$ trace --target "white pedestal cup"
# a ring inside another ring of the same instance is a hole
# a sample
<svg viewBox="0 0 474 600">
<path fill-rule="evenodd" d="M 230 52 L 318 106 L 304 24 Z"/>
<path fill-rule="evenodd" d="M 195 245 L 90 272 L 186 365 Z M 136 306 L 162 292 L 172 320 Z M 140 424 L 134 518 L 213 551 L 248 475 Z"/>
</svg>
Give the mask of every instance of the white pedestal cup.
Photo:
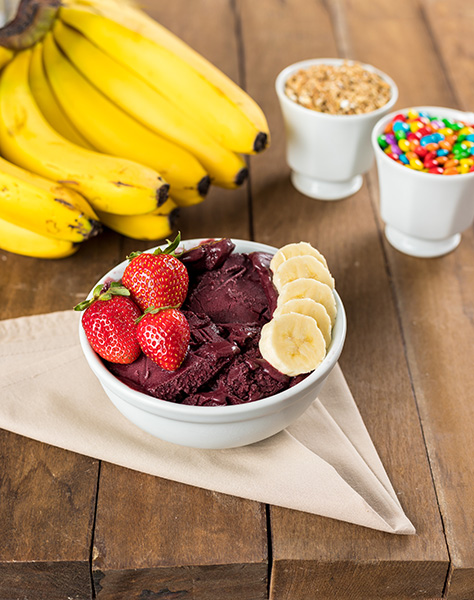
<svg viewBox="0 0 474 600">
<path fill-rule="evenodd" d="M 472 225 L 474 218 L 474 173 L 446 176 L 418 171 L 403 166 L 387 156 L 379 146 L 377 139 L 394 116 L 399 113 L 407 114 L 408 109 L 403 109 L 384 116 L 376 125 L 372 133 L 372 144 L 375 152 L 379 181 L 381 217 L 385 224 L 385 235 L 390 244 L 398 250 L 408 255 L 427 258 L 445 255 L 455 249 L 460 242 L 462 232 Z M 426 106 L 411 108 L 416 111 L 423 111 L 430 115 L 472 123 L 474 122 L 474 114 L 447 108 Z"/>
<path fill-rule="evenodd" d="M 285 82 L 297 71 L 317 64 L 340 65 L 347 61 L 340 59 L 309 59 L 290 65 L 277 76 L 275 85 L 285 125 L 286 135 L 286 158 L 291 170 L 291 181 L 297 190 L 310 197 L 323 200 L 338 200 L 356 193 L 362 185 L 362 175 L 372 167 L 374 156 L 370 142 L 371 131 L 377 121 L 391 110 L 398 97 L 398 89 L 392 79 L 371 65 L 361 65 L 366 69 L 376 73 L 390 84 L 392 92 L 389 102 L 381 108 L 366 114 L 350 115 L 335 115 L 322 113 L 303 107 L 289 98 L 285 93 Z"/>
</svg>

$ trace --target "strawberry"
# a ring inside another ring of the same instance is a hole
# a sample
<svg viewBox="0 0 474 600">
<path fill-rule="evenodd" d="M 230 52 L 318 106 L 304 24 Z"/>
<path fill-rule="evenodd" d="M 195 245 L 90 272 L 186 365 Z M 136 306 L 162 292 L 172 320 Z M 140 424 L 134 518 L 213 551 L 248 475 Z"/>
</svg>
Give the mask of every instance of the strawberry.
<svg viewBox="0 0 474 600">
<path fill-rule="evenodd" d="M 104 286 L 100 285 L 95 288 L 92 298 L 81 303 L 74 307 L 75 310 L 85 310 L 82 319 L 82 325 L 88 341 L 97 354 L 109 362 L 127 364 L 134 362 L 141 353 L 136 334 L 137 328 L 136 320 L 140 317 L 141 311 L 129 296 L 130 292 L 118 282 L 113 282 L 107 290 L 103 290 Z"/>
<path fill-rule="evenodd" d="M 189 280 L 187 269 L 174 253 L 174 249 L 178 246 L 180 239 L 179 233 L 176 238 L 165 250 L 157 249 L 154 254 L 146 253 L 134 253 L 130 255 L 131 261 L 124 271 L 122 282 L 125 287 L 130 290 L 132 297 L 142 310 L 152 307 L 158 308 L 168 306 L 181 307 L 187 295 Z"/>
<path fill-rule="evenodd" d="M 185 357 L 189 346 L 190 336 L 190 327 L 183 313 L 174 307 L 165 307 L 163 308 L 149 308 L 139 320 L 137 331 L 137 338 L 143 353 L 165 370 L 173 371 L 179 368 Z"/>
</svg>

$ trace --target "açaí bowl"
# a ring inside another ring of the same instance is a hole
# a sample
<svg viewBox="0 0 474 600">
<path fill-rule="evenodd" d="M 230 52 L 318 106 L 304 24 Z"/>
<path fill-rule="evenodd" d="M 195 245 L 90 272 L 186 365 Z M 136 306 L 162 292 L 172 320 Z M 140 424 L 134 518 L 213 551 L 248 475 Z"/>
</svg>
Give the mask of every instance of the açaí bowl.
<svg viewBox="0 0 474 600">
<path fill-rule="evenodd" d="M 346 332 L 346 315 L 340 298 L 336 292 L 337 316 L 330 345 L 326 357 L 316 370 L 295 386 L 272 396 L 245 404 L 213 407 L 184 405 L 158 399 L 130 388 L 107 370 L 102 361 L 89 345 L 81 324 L 79 328 L 80 343 L 86 359 L 110 400 L 123 415 L 141 429 L 163 440 L 184 446 L 211 449 L 222 449 L 243 446 L 265 439 L 281 431 L 302 415 L 318 395 L 329 374 L 336 364 L 343 348 Z M 275 253 L 278 249 L 259 243 L 233 239 L 236 246 L 234 252 L 250 253 L 256 251 Z M 125 260 L 102 277 L 98 283 L 120 279 L 129 261 Z M 204 240 L 184 240 L 180 246 L 188 249 L 197 245 Z"/>
</svg>

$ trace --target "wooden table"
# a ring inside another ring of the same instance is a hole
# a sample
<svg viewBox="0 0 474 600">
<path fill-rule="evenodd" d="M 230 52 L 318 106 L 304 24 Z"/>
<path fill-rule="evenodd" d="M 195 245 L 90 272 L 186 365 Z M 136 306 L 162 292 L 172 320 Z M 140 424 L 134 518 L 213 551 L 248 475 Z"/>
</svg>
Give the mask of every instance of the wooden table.
<svg viewBox="0 0 474 600">
<path fill-rule="evenodd" d="M 474 74 L 472 48 L 474 8 L 463 0 L 357 0 L 286 0 L 192 0 L 146 0 L 148 11 L 247 89 L 266 111 L 272 134 L 272 148 L 250 160 L 250 184 L 234 192 L 214 189 L 204 204 L 183 210 L 179 226 L 183 237 L 233 236 L 280 246 L 291 241 L 308 240 L 327 256 L 348 314 L 349 327 L 346 345 L 340 362 L 363 417 L 405 511 L 416 527 L 417 536 L 394 536 L 345 523 L 226 496 L 138 473 L 0 431 L 0 599 L 42 600 L 205 600 L 324 600 L 429 599 L 472 600 L 474 596 L 473 336 L 474 328 L 474 241 L 472 229 L 465 232 L 458 250 L 440 259 L 417 259 L 400 254 L 387 244 L 379 216 L 376 169 L 366 177 L 362 191 L 340 202 L 322 202 L 303 197 L 291 186 L 284 158 L 284 129 L 273 85 L 276 74 L 287 65 L 303 58 L 344 56 L 374 64 L 394 78 L 400 88 L 399 108 L 425 104 L 474 109 Z M 0 318 L 8 318 L 70 308 L 86 294 L 92 283 L 132 249 L 149 247 L 107 232 L 85 244 L 73 258 L 49 262 L 0 253 Z"/>
</svg>

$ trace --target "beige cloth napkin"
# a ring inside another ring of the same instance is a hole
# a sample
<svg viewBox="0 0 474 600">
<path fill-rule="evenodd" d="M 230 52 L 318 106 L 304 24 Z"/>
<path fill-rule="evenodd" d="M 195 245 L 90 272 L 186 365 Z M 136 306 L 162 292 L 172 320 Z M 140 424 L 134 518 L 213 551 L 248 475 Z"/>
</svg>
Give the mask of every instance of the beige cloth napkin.
<svg viewBox="0 0 474 600">
<path fill-rule="evenodd" d="M 320 396 L 302 417 L 286 430 L 268 439 L 246 447 L 227 450 L 196 450 L 162 441 L 146 433 L 128 421 L 111 403 L 83 357 L 78 340 L 78 322 L 80 315 L 71 311 L 0 321 L 0 428 L 85 455 L 164 478 L 261 502 L 316 514 L 392 533 L 415 534 L 415 529 L 405 515 L 374 447 L 339 367 L 332 372 Z"/>
</svg>

